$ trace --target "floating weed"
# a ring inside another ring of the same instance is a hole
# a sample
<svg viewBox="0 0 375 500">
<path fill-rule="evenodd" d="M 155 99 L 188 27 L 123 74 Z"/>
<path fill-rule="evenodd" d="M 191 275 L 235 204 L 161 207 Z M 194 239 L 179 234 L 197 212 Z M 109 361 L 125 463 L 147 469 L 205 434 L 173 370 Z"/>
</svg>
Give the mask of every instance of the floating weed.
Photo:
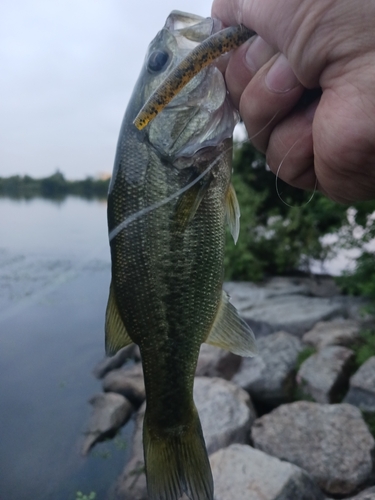
<svg viewBox="0 0 375 500">
<path fill-rule="evenodd" d="M 108 449 L 105 449 L 101 450 L 96 450 L 91 453 L 91 456 L 97 458 L 105 459 L 110 459 L 111 457 L 111 453 Z"/>
<path fill-rule="evenodd" d="M 122 438 L 119 434 L 114 440 L 114 444 L 116 448 L 116 449 L 121 450 L 125 450 L 127 447 L 127 442 L 125 438 Z"/>
<path fill-rule="evenodd" d="M 96 492 L 92 491 L 87 495 L 82 493 L 81 491 L 77 491 L 76 494 L 76 499 L 74 500 L 95 500 L 96 498 Z"/>
</svg>

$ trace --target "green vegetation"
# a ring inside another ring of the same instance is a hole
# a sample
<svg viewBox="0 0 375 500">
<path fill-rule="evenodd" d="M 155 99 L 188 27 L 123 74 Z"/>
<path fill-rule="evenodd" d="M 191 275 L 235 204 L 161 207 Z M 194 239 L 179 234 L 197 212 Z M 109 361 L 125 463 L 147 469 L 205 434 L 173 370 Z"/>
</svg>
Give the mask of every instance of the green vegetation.
<svg viewBox="0 0 375 500">
<path fill-rule="evenodd" d="M 18 199 L 27 199 L 35 197 L 43 197 L 53 199 L 62 199 L 69 195 L 74 195 L 89 198 L 106 198 L 108 190 L 109 179 L 104 180 L 88 177 L 84 180 L 74 181 L 67 180 L 61 172 L 57 171 L 52 175 L 48 177 L 37 179 L 27 176 L 14 176 L 7 178 L 0 178 L 0 196 L 5 196 Z"/>
<path fill-rule="evenodd" d="M 355 353 L 355 365 L 357 369 L 359 367 L 367 361 L 370 357 L 375 356 L 375 329 L 369 329 L 361 331 L 359 339 L 350 347 Z"/>
<path fill-rule="evenodd" d="M 92 491 L 87 495 L 82 493 L 81 491 L 77 491 L 76 494 L 76 500 L 95 500 L 96 498 L 96 493 Z"/>
<path fill-rule="evenodd" d="M 369 429 L 369 430 L 375 439 L 375 415 L 374 413 L 362 412 L 363 418 L 367 425 Z"/>
<path fill-rule="evenodd" d="M 323 260 L 333 253 L 333 248 L 322 244 L 321 239 L 324 235 L 339 230 L 346 220 L 346 207 L 329 200 L 317 192 L 310 201 L 311 194 L 291 187 L 278 179 L 277 184 L 281 199 L 277 194 L 274 174 L 266 169 L 264 157 L 248 143 L 234 151 L 233 182 L 241 209 L 241 232 L 237 246 L 228 238 L 226 257 L 226 279 L 259 281 L 268 275 L 288 274 L 300 269 L 308 270 L 310 259 Z"/>
<path fill-rule="evenodd" d="M 369 249 L 368 243 L 375 238 L 375 200 L 357 203 L 349 207 L 333 202 L 317 191 L 311 199 L 311 194 L 289 186 L 279 179 L 276 181 L 274 174 L 267 170 L 264 157 L 253 148 L 251 144 L 247 143 L 239 147 L 235 147 L 233 170 L 233 183 L 236 190 L 241 210 L 241 233 L 236 246 L 228 235 L 225 265 L 226 279 L 258 281 L 273 275 L 285 275 L 308 270 L 312 260 L 322 261 L 333 256 L 341 249 L 358 249 L 361 253 L 356 262 L 356 269 L 337 279 L 338 283 L 346 293 L 365 295 L 375 299 L 375 258 L 374 251 Z M 336 241 L 330 244 L 323 243 L 323 237 L 328 234 L 336 236 Z"/>
<path fill-rule="evenodd" d="M 316 349 L 312 347 L 305 347 L 298 355 L 296 365 L 296 370 L 297 372 L 300 368 L 303 362 L 311 356 L 316 353 Z"/>
</svg>

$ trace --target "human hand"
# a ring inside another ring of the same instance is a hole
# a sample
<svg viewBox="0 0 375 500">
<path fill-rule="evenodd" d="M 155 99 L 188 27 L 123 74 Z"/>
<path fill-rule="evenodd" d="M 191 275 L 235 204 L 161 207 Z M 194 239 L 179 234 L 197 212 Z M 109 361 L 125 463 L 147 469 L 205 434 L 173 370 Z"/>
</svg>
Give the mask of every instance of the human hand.
<svg viewBox="0 0 375 500">
<path fill-rule="evenodd" d="M 234 51 L 229 60 L 225 75 L 231 98 L 239 110 L 253 144 L 265 153 L 270 167 L 281 179 L 296 187 L 313 190 L 317 179 L 318 188 L 333 200 L 348 202 L 375 198 L 375 2 L 371 0 L 356 2 L 349 0 L 286 0 L 276 2 L 272 0 L 213 0 L 212 16 L 221 19 L 226 26 L 242 23 L 260 35 Z M 320 89 L 319 96 L 312 101 L 305 98 L 310 89 Z"/>
</svg>

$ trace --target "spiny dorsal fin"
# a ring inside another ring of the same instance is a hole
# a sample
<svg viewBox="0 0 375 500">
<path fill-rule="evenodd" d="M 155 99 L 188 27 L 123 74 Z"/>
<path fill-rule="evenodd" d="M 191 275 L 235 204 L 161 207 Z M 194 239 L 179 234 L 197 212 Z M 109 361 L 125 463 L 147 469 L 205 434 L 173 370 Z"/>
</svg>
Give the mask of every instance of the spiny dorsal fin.
<svg viewBox="0 0 375 500">
<path fill-rule="evenodd" d="M 236 194 L 234 188 L 231 183 L 227 191 L 226 200 L 226 219 L 235 244 L 236 244 L 238 239 L 240 228 L 240 210 L 239 205 Z"/>
<path fill-rule="evenodd" d="M 251 329 L 243 319 L 239 315 L 237 310 L 229 301 L 229 297 L 224 290 L 216 318 L 210 333 L 205 342 L 212 345 L 225 349 L 241 356 L 250 357 L 256 355 L 256 343 L 254 335 Z"/>
<path fill-rule="evenodd" d="M 107 356 L 112 356 L 120 349 L 132 343 L 132 341 L 127 332 L 119 313 L 112 284 L 111 282 L 105 320 L 105 348 Z"/>
<path fill-rule="evenodd" d="M 183 231 L 191 220 L 193 219 L 198 209 L 200 204 L 204 197 L 209 187 L 211 181 L 211 177 L 208 179 L 199 181 L 195 184 L 187 191 L 182 195 L 178 202 L 176 206 L 176 218 L 175 220 L 177 224 L 179 229 Z"/>
</svg>

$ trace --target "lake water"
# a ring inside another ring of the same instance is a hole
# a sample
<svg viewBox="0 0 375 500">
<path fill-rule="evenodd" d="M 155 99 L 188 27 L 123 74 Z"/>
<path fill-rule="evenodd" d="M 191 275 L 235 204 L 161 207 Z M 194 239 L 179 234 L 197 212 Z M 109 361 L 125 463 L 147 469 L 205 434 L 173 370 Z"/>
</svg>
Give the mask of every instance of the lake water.
<svg viewBox="0 0 375 500">
<path fill-rule="evenodd" d="M 0 500 L 75 500 L 77 491 L 87 494 L 95 490 L 98 500 L 112 498 L 111 487 L 128 459 L 129 447 L 122 449 L 132 430 L 132 422 L 123 429 L 120 440 L 105 442 L 96 446 L 88 458 L 82 458 L 79 452 L 84 430 L 90 414 L 88 400 L 94 394 L 101 391 L 101 384 L 92 374 L 92 369 L 104 356 L 104 317 L 110 277 L 110 263 L 106 221 L 106 203 L 71 197 L 58 202 L 41 199 L 22 201 L 0 198 L 0 485 Z"/>
</svg>

